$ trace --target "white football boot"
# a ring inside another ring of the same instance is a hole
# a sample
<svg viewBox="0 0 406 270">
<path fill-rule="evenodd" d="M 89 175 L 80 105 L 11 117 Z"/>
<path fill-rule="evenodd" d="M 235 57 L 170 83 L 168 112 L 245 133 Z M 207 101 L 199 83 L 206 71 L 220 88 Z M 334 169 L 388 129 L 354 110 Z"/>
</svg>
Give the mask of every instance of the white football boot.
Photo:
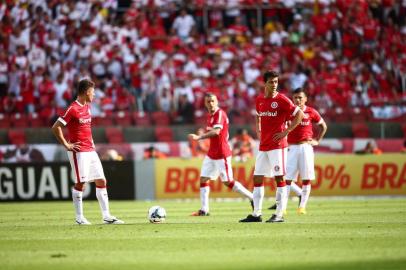
<svg viewBox="0 0 406 270">
<path fill-rule="evenodd" d="M 81 218 L 76 218 L 76 224 L 81 225 L 91 225 L 91 224 L 86 218 L 82 216 Z"/>
<path fill-rule="evenodd" d="M 110 216 L 108 217 L 104 217 L 103 220 L 104 224 L 116 224 L 116 225 L 120 224 L 124 224 L 124 221 L 118 219 L 114 216 Z"/>
</svg>

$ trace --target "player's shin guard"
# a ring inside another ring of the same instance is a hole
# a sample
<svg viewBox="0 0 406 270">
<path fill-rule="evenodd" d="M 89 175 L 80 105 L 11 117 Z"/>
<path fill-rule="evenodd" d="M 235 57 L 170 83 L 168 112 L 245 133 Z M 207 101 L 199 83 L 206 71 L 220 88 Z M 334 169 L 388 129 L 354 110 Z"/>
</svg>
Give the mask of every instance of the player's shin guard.
<svg viewBox="0 0 406 270">
<path fill-rule="evenodd" d="M 209 213 L 209 199 L 210 187 L 208 183 L 201 183 L 200 186 L 200 192 L 201 206 L 201 210 L 207 213 Z"/>
<path fill-rule="evenodd" d="M 83 217 L 83 202 L 82 200 L 83 192 L 75 189 L 72 189 L 72 198 L 75 210 L 76 219 L 79 220 Z"/>
<path fill-rule="evenodd" d="M 109 201 L 108 197 L 107 190 L 104 186 L 103 188 L 96 187 L 96 196 L 97 198 L 102 212 L 103 218 L 107 218 L 110 217 L 109 206 Z"/>
<path fill-rule="evenodd" d="M 233 185 L 232 190 L 237 192 L 241 194 L 251 200 L 253 200 L 253 194 L 244 187 L 240 182 L 236 181 L 234 181 L 234 187 Z"/>
<path fill-rule="evenodd" d="M 264 195 L 264 188 L 263 184 L 261 185 L 254 185 L 253 197 L 254 205 L 254 209 L 253 216 L 255 216 L 257 217 L 262 215 L 262 206 Z"/>
<path fill-rule="evenodd" d="M 307 203 L 310 195 L 311 189 L 311 183 L 302 186 L 302 195 L 301 202 L 299 207 L 302 208 L 306 208 Z"/>
<path fill-rule="evenodd" d="M 280 199 L 279 203 L 277 200 L 277 206 L 276 211 L 275 213 L 277 217 L 282 217 L 283 215 L 283 211 L 285 211 L 286 210 L 288 197 L 287 196 L 287 190 L 285 185 L 281 186 L 278 186 L 276 192 L 277 195 L 276 196 L 277 198 L 281 198 Z"/>
</svg>

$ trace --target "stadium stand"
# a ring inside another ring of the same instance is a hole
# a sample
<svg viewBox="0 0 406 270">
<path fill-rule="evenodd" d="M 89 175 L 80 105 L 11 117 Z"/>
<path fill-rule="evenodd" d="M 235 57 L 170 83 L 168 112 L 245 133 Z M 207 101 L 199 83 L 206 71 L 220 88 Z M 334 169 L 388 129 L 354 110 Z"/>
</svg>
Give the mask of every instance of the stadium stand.
<svg viewBox="0 0 406 270">
<path fill-rule="evenodd" d="M 1 113 L 0 114 L 0 128 L 5 129 L 9 128 L 11 126 L 10 119 L 9 115 Z"/>
<path fill-rule="evenodd" d="M 155 133 L 156 141 L 161 142 L 170 142 L 174 141 L 173 131 L 170 127 L 160 126 L 155 128 Z"/>
<path fill-rule="evenodd" d="M 28 118 L 25 114 L 15 113 L 10 115 L 10 119 L 11 123 L 14 128 L 24 128 L 29 127 L 29 122 Z"/>
<path fill-rule="evenodd" d="M 134 122 L 136 126 L 143 126 L 148 127 L 146 126 L 151 126 L 152 124 L 149 114 L 141 114 L 137 112 L 134 112 L 133 115 Z"/>
<path fill-rule="evenodd" d="M 37 113 L 31 113 L 26 117 L 28 118 L 29 126 L 33 128 L 38 128 L 44 126 L 44 122 L 42 118 L 39 117 Z"/>
<path fill-rule="evenodd" d="M 159 111 L 157 111 L 151 113 L 151 118 L 153 122 L 154 125 L 161 126 L 166 126 L 170 125 L 171 121 L 171 119 L 169 115 L 167 113 Z"/>
<path fill-rule="evenodd" d="M 8 131 L 8 137 L 10 144 L 18 145 L 22 145 L 26 144 L 26 137 L 24 129 L 11 129 L 9 130 Z"/>
<path fill-rule="evenodd" d="M 105 130 L 105 132 L 108 143 L 116 144 L 119 143 L 123 143 L 125 142 L 123 134 L 121 128 L 113 127 L 106 127 Z"/>
<path fill-rule="evenodd" d="M 254 116 L 243 114 L 253 109 L 255 98 L 262 88 L 261 75 L 266 69 L 276 69 L 281 73 L 280 90 L 288 94 L 296 87 L 305 87 L 309 93 L 309 105 L 325 112 L 326 121 L 337 122 L 396 121 L 403 123 L 406 116 L 406 66 L 405 27 L 406 7 L 404 1 L 293 1 L 271 0 L 229 1 L 225 0 L 211 1 L 192 0 L 188 1 L 134 1 L 130 7 L 121 7 L 122 1 L 59 1 L 1 1 L 0 6 L 0 128 L 21 127 L 49 127 L 73 100 L 76 83 L 81 77 L 91 77 L 96 84 L 92 113 L 95 126 L 130 126 L 171 125 L 173 116 L 177 109 L 179 97 L 185 95 L 195 110 L 194 124 L 203 126 L 206 120 L 203 93 L 209 91 L 219 95 L 221 105 L 230 115 L 236 111 L 243 112 L 242 116 L 230 117 L 232 124 L 251 124 Z M 180 18 L 181 7 L 187 7 L 188 26 L 179 27 L 175 21 Z M 233 10 L 239 14 L 233 17 L 226 16 L 228 10 Z M 22 115 L 17 121 L 15 115 Z"/>
<path fill-rule="evenodd" d="M 364 123 L 360 122 L 360 123 L 353 122 L 355 123 L 352 123 L 352 129 L 353 137 L 362 138 L 369 138 L 369 130 L 368 126 Z"/>
<path fill-rule="evenodd" d="M 120 126 L 125 127 L 133 125 L 133 121 L 132 116 L 129 112 L 125 111 L 119 111 L 114 114 L 114 121 L 116 125 Z"/>
</svg>

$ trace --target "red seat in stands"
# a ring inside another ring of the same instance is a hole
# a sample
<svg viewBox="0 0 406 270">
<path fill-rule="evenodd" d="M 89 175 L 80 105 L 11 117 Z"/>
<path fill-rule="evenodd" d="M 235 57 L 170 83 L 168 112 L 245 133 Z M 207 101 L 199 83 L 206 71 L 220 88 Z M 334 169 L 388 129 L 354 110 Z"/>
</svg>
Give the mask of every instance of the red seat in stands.
<svg viewBox="0 0 406 270">
<path fill-rule="evenodd" d="M 29 121 L 26 115 L 24 114 L 19 113 L 15 113 L 10 116 L 10 121 L 13 127 L 18 128 L 28 128 L 29 126 Z"/>
<path fill-rule="evenodd" d="M 123 134 L 121 129 L 120 128 L 112 127 L 106 127 L 105 130 L 106 137 L 109 143 L 123 143 L 125 142 Z"/>
<path fill-rule="evenodd" d="M 116 125 L 121 126 L 129 126 L 133 125 L 133 123 L 131 115 L 127 112 L 123 111 L 120 111 L 114 114 L 114 116 Z"/>
<path fill-rule="evenodd" d="M 160 126 L 165 126 L 170 125 L 171 121 L 169 114 L 165 112 L 159 111 L 155 112 L 152 112 L 151 114 L 151 118 L 154 124 Z"/>
<path fill-rule="evenodd" d="M 8 138 L 10 143 L 16 145 L 22 145 L 26 144 L 26 139 L 25 130 L 23 129 L 12 129 L 8 130 Z"/>
<path fill-rule="evenodd" d="M 155 129 L 155 133 L 156 141 L 161 142 L 172 142 L 173 140 L 173 132 L 171 128 L 169 127 L 156 127 Z"/>
</svg>

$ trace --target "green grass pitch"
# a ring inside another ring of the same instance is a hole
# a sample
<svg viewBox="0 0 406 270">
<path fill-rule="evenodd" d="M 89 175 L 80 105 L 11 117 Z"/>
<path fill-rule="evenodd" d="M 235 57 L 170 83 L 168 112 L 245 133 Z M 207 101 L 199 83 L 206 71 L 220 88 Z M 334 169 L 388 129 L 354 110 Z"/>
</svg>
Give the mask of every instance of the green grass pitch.
<svg viewBox="0 0 406 270">
<path fill-rule="evenodd" d="M 166 201 L 154 202 L 112 201 L 110 205 L 113 214 L 126 221 L 126 225 L 102 225 L 97 201 L 85 201 L 84 205 L 86 218 L 94 224 L 90 226 L 73 225 L 73 207 L 71 202 L 27 203 L 0 203 L 0 269 L 114 269 L 118 270 L 125 269 L 137 270 L 142 269 L 289 269 L 313 270 L 320 269 L 406 269 L 406 198 L 400 198 L 324 199 L 312 198 L 309 204 L 307 216 L 298 216 L 295 211 L 296 202 L 290 201 L 285 224 L 256 223 L 252 224 L 241 224 L 236 221 L 250 213 L 249 201 L 211 201 L 211 217 L 190 217 L 190 213 L 199 208 L 199 201 Z M 146 213 L 149 207 L 156 204 L 163 206 L 167 211 L 167 221 L 163 224 L 149 224 L 146 218 Z M 273 212 L 264 209 L 265 219 Z M 270 205 L 272 201 L 264 201 L 264 207 Z"/>
</svg>

